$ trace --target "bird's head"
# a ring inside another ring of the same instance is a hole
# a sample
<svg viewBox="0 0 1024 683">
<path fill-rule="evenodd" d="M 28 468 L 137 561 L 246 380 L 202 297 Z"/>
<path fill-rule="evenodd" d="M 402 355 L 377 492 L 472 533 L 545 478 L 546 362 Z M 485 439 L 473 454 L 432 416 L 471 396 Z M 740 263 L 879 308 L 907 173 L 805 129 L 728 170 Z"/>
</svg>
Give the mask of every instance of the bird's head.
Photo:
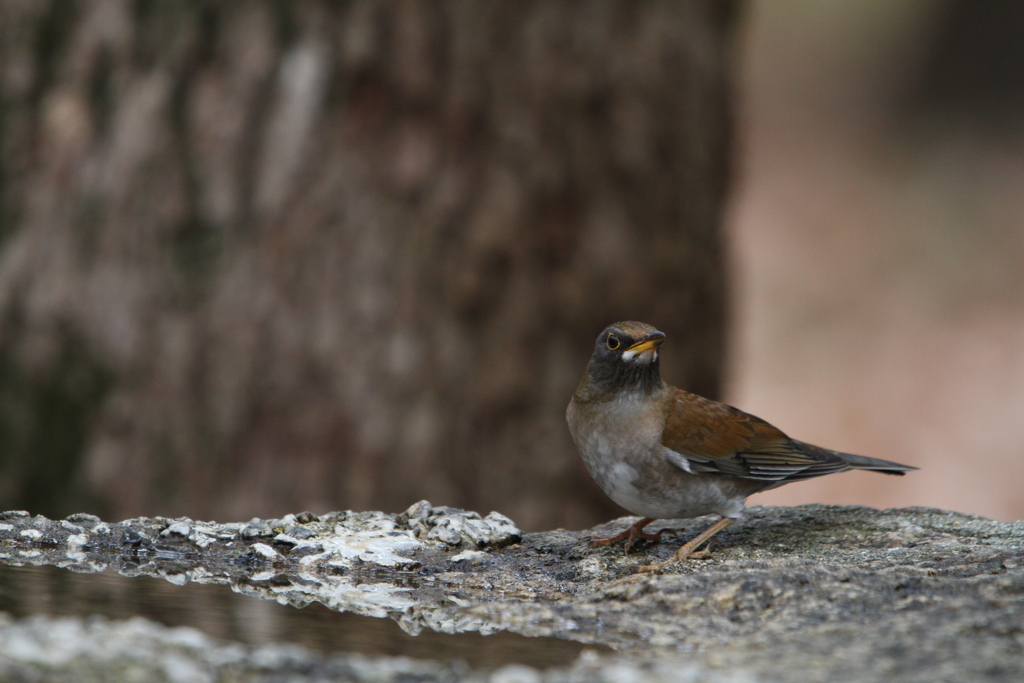
<svg viewBox="0 0 1024 683">
<path fill-rule="evenodd" d="M 601 392 L 624 393 L 649 393 L 661 386 L 658 350 L 666 335 L 649 324 L 631 321 L 617 322 L 603 330 L 596 340 L 595 348 L 587 369 L 587 376 L 593 388 Z"/>
</svg>

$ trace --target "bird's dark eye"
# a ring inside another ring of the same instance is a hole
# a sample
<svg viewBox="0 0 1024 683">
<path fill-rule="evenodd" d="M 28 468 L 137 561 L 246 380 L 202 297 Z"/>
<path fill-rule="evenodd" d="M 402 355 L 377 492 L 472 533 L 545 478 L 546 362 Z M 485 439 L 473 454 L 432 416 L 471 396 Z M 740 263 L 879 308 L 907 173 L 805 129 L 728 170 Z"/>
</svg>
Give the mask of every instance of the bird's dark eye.
<svg viewBox="0 0 1024 683">
<path fill-rule="evenodd" d="M 617 336 L 613 334 L 609 334 L 606 341 L 607 348 L 611 350 L 615 350 L 620 347 L 620 342 Z"/>
</svg>

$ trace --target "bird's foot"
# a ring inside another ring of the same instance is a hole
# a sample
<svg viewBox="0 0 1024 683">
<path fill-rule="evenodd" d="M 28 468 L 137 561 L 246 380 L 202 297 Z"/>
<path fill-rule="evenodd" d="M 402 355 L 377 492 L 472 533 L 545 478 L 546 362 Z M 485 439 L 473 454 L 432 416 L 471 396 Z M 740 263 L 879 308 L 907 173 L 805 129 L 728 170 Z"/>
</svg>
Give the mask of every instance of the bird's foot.
<svg viewBox="0 0 1024 683">
<path fill-rule="evenodd" d="M 731 519 L 723 517 L 717 521 L 693 539 L 682 546 L 667 560 L 642 567 L 638 569 L 639 574 L 657 571 L 672 563 L 690 559 L 705 559 L 711 553 L 706 549 L 698 551 L 697 549 L 717 533 L 732 523 Z"/>
<path fill-rule="evenodd" d="M 684 554 L 677 551 L 673 556 L 666 560 L 648 565 L 636 568 L 637 573 L 648 573 L 657 571 L 673 563 L 688 560 L 707 559 L 711 554 L 709 548 Z"/>
<path fill-rule="evenodd" d="M 662 530 L 652 533 L 643 532 L 644 527 L 657 519 L 655 518 L 643 518 L 622 532 L 613 536 L 602 538 L 590 537 L 586 539 L 589 543 L 590 547 L 596 547 L 613 544 L 626 539 L 625 550 L 628 553 L 632 546 L 639 540 L 643 540 L 655 542 L 659 541 L 666 530 Z"/>
</svg>

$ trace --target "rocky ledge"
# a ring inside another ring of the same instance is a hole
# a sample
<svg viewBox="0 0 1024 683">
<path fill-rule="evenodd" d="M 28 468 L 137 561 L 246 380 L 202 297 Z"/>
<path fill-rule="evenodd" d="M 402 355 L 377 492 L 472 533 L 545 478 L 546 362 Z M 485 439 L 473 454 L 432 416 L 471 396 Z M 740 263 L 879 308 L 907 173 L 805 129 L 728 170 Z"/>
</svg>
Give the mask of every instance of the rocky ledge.
<svg viewBox="0 0 1024 683">
<path fill-rule="evenodd" d="M 670 565 L 656 574 L 637 574 L 634 567 L 668 557 L 678 544 L 669 540 L 624 553 L 621 546 L 590 549 L 584 536 L 620 530 L 632 520 L 626 518 L 587 532 L 556 531 L 524 534 L 497 512 L 486 516 L 420 502 L 398 516 L 374 512 L 287 515 L 284 519 L 221 524 L 184 519 L 142 518 L 111 524 L 85 514 L 54 521 L 20 512 L 0 513 L 0 564 L 51 564 L 77 571 L 112 570 L 127 576 L 156 576 L 178 584 L 190 581 L 228 585 L 245 595 L 301 606 L 317 601 L 333 609 L 393 619 L 412 634 L 426 628 L 446 632 L 507 630 L 531 636 L 552 636 L 613 647 L 617 656 L 580 663 L 593 681 L 602 666 L 630 666 L 639 680 L 879 681 L 1024 680 L 1024 522 L 1002 523 L 964 514 L 920 508 L 881 511 L 855 507 L 752 507 L 743 522 L 719 534 L 708 558 Z M 0 660 L 12 661 L 3 632 L 19 625 L 0 621 Z M 481 674 L 450 669 L 443 680 L 485 680 Z M 571 680 L 568 672 L 533 673 L 526 680 Z M 695 533 L 707 519 L 679 523 L 681 537 Z"/>
</svg>

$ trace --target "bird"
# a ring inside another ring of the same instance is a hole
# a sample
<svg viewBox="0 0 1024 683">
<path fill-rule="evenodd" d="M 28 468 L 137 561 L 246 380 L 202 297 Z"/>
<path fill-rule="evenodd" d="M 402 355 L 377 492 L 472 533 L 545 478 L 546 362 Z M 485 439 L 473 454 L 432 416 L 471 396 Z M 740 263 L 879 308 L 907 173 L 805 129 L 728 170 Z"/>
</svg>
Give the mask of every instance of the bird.
<svg viewBox="0 0 1024 683">
<path fill-rule="evenodd" d="M 659 349 L 667 335 L 648 324 L 631 320 L 612 324 L 600 333 L 585 372 L 565 410 L 569 431 L 590 475 L 613 501 L 641 519 L 624 531 L 608 538 L 590 538 L 592 547 L 626 540 L 626 553 L 639 540 L 659 541 L 664 531 L 645 533 L 645 527 L 658 519 L 677 519 L 716 515 L 720 518 L 677 550 L 668 560 L 639 568 L 641 572 L 654 571 L 676 561 L 707 556 L 697 548 L 741 517 L 747 496 L 794 482 L 854 469 L 901 475 L 917 467 L 828 449 L 793 439 L 766 421 L 739 409 L 666 384 L 660 377 Z"/>
</svg>

